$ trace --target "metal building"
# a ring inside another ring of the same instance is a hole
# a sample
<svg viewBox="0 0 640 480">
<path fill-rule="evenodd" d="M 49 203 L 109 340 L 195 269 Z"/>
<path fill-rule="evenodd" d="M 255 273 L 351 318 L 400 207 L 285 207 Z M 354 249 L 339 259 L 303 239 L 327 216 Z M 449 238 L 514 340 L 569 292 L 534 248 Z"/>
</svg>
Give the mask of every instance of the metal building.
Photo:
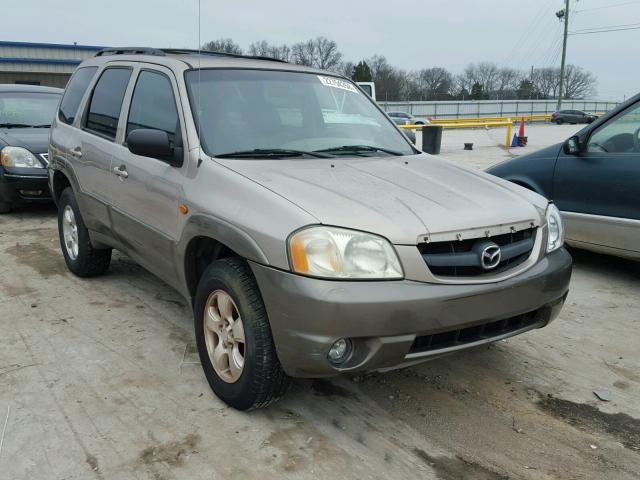
<svg viewBox="0 0 640 480">
<path fill-rule="evenodd" d="M 103 47 L 86 45 L 36 43 L 4 41 L 0 41 L 0 83 L 43 85 L 64 88 L 70 76 L 78 64 L 84 59 L 92 56 Z"/>
</svg>

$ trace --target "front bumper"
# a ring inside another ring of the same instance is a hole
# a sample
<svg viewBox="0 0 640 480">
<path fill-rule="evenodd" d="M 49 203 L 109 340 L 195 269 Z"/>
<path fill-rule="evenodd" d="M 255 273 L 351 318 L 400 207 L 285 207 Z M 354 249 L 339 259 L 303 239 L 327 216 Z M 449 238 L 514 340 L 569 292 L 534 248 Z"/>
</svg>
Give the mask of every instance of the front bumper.
<svg viewBox="0 0 640 480">
<path fill-rule="evenodd" d="M 32 169 L 13 169 L 9 171 L 0 166 L 0 202 L 4 202 L 12 204 L 51 202 L 51 197 L 46 170 L 42 169 L 42 172 L 34 173 Z"/>
<path fill-rule="evenodd" d="M 416 363 L 445 354 L 518 334 L 531 329 L 543 327 L 555 318 L 561 309 L 568 290 L 572 267 L 572 258 L 564 248 L 544 257 L 532 267 L 518 276 L 497 283 L 452 285 L 423 283 L 407 280 L 358 282 L 321 280 L 300 276 L 255 263 L 251 264 L 267 310 L 279 359 L 286 373 L 295 377 L 325 377 L 348 371 L 383 370 Z M 328 349 L 338 338 L 350 338 L 354 346 L 352 355 L 338 368 L 327 361 Z M 434 338 L 449 340 L 439 348 L 423 348 L 426 341 L 430 343 Z"/>
</svg>

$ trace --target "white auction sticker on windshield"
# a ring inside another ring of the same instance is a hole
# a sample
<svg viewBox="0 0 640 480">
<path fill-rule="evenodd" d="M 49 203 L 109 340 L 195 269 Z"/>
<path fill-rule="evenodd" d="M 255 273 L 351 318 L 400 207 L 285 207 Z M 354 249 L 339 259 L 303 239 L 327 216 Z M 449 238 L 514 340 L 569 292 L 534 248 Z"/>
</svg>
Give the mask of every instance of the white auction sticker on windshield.
<svg viewBox="0 0 640 480">
<path fill-rule="evenodd" d="M 318 75 L 319 79 L 323 85 L 335 88 L 341 89 L 355 93 L 357 93 L 357 90 L 354 85 L 347 81 L 343 80 L 333 77 L 322 76 Z"/>
</svg>

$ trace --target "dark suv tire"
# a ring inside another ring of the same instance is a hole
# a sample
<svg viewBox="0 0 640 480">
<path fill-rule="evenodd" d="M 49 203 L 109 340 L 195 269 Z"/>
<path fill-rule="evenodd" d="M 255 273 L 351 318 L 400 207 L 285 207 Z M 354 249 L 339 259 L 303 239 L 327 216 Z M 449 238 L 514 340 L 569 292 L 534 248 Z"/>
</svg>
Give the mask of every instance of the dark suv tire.
<svg viewBox="0 0 640 480">
<path fill-rule="evenodd" d="M 230 257 L 213 262 L 203 274 L 197 288 L 194 307 L 194 321 L 196 342 L 202 366 L 207 380 L 214 393 L 229 406 L 241 410 L 265 407 L 286 393 L 290 380 L 284 372 L 278 359 L 266 311 L 257 283 L 246 261 L 237 257 Z"/>
<path fill-rule="evenodd" d="M 109 267 L 112 251 L 111 249 L 96 249 L 91 244 L 89 234 L 81 215 L 72 189 L 68 187 L 62 193 L 58 202 L 58 228 L 61 247 L 67 267 L 73 273 L 80 277 L 90 277 L 102 275 Z"/>
<path fill-rule="evenodd" d="M 1 202 L 0 200 L 0 214 L 5 214 L 11 212 L 11 204 L 10 204 L 6 202 Z"/>
</svg>

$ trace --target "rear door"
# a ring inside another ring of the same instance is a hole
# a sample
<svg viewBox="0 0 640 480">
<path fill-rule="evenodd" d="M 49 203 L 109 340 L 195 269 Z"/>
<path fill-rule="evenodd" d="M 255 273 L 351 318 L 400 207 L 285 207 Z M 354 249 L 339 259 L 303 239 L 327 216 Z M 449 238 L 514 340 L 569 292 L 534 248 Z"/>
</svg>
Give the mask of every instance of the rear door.
<svg viewBox="0 0 640 480">
<path fill-rule="evenodd" d="M 113 215 L 114 229 L 130 255 L 140 263 L 163 279 L 174 278 L 173 247 L 178 240 L 181 229 L 179 207 L 183 195 L 182 186 L 185 172 L 183 140 L 184 136 L 182 113 L 178 109 L 176 79 L 171 71 L 162 67 L 143 68 L 139 70 L 130 99 L 125 125 L 112 166 L 111 182 L 114 200 Z M 136 155 L 130 152 L 125 144 L 127 135 L 137 129 L 159 129 L 168 133 L 178 159 L 182 160 L 182 166 L 173 166 L 164 160 Z M 116 168 L 125 173 L 127 177 L 113 173 Z"/>
<path fill-rule="evenodd" d="M 640 104 L 636 103 L 593 131 L 588 138 L 586 152 L 580 155 L 568 155 L 561 152 L 558 158 L 554 178 L 554 199 L 567 220 L 567 238 L 574 241 L 635 252 L 640 251 L 640 139 Z"/>
<path fill-rule="evenodd" d="M 89 98 L 81 124 L 83 132 L 80 143 L 70 153 L 75 157 L 74 169 L 84 195 L 83 216 L 89 228 L 110 235 L 110 223 L 107 211 L 113 200 L 113 193 L 111 189 L 111 165 L 118 125 L 121 114 L 123 102 L 133 70 L 132 65 L 120 64 L 105 67 L 100 73 Z"/>
</svg>

